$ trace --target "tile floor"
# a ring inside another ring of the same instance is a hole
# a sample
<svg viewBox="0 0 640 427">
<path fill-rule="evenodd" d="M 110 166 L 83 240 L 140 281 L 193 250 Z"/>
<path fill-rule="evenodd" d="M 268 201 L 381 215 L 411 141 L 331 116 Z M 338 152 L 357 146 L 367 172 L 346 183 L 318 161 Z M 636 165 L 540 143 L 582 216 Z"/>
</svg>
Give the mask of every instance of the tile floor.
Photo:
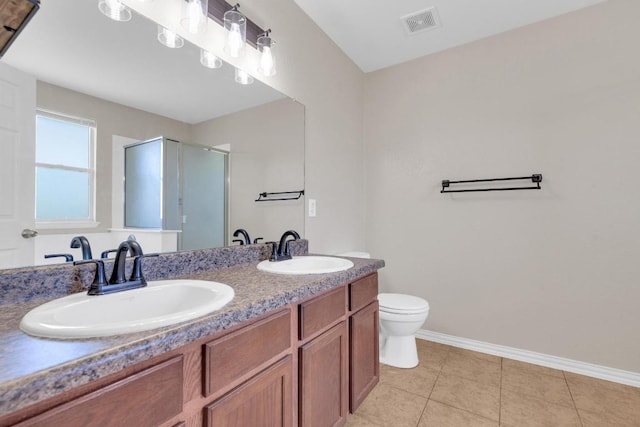
<svg viewBox="0 0 640 427">
<path fill-rule="evenodd" d="M 640 427 L 640 389 L 557 370 L 417 339 L 420 365 L 413 369 L 399 369 L 381 365 L 380 382 L 355 413 L 349 416 L 347 427 L 371 426 L 376 427 L 425 427 L 429 426 L 456 427 L 494 426 L 523 427 L 531 426 Z"/>
</svg>

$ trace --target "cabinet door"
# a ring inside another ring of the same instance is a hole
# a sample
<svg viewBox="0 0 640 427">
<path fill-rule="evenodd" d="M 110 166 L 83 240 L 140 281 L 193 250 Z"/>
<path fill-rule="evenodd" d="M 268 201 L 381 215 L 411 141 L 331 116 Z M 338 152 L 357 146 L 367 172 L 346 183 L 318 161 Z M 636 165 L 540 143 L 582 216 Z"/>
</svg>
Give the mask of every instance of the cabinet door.
<svg viewBox="0 0 640 427">
<path fill-rule="evenodd" d="M 210 427 L 246 427 L 250 426 L 273 427 L 291 427 L 293 422 L 292 393 L 292 357 L 288 356 L 263 372 L 216 401 L 210 405 L 206 407 L 206 425 Z"/>
<path fill-rule="evenodd" d="M 300 412 L 299 417 L 301 426 L 320 427 L 340 426 L 346 423 L 348 399 L 348 360 L 347 329 L 346 322 L 342 322 L 300 348 L 299 353 L 299 400 Z"/>
<path fill-rule="evenodd" d="M 379 378 L 379 353 L 378 316 L 379 314 L 378 303 L 374 302 L 351 316 L 350 321 L 350 412 L 354 412 L 378 382 Z"/>
</svg>

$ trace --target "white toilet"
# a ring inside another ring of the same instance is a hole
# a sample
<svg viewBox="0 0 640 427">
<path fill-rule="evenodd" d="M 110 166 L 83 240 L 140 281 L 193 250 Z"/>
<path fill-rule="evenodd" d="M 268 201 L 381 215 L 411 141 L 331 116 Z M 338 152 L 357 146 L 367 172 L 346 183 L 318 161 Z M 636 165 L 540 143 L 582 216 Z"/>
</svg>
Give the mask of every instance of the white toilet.
<svg viewBox="0 0 640 427">
<path fill-rule="evenodd" d="M 380 363 L 400 368 L 412 368 L 418 365 L 418 358 L 415 338 L 414 334 L 422 327 L 427 318 L 429 310 L 428 302 L 421 298 L 409 295 L 392 293 L 382 293 L 378 295 L 379 307 L 380 343 Z"/>
<path fill-rule="evenodd" d="M 415 338 L 415 334 L 422 326 L 428 317 L 429 305 L 427 301 L 421 298 L 409 295 L 392 293 L 382 293 L 378 295 L 379 307 L 379 322 L 380 330 L 379 334 L 380 356 L 380 363 L 400 368 L 412 368 L 418 365 L 418 358 Z M 367 252 L 347 252 L 339 255 L 343 256 L 361 258 L 371 258 Z"/>
</svg>

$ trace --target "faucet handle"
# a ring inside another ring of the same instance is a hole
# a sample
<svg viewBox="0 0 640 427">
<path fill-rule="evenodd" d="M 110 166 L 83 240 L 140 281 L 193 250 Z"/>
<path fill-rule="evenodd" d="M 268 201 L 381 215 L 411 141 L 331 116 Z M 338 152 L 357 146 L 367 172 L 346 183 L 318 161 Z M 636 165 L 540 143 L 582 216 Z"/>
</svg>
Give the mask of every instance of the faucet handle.
<svg viewBox="0 0 640 427">
<path fill-rule="evenodd" d="M 104 263 L 102 260 L 84 260 L 80 261 L 74 261 L 74 265 L 91 264 L 96 264 L 96 272 L 93 283 L 91 285 L 87 293 L 89 295 L 100 295 L 104 292 L 104 288 L 107 284 Z"/>
<path fill-rule="evenodd" d="M 265 242 L 265 244 L 273 246 L 272 247 L 271 256 L 270 255 L 269 261 L 277 261 L 278 259 L 278 246 L 277 242 L 273 241 Z"/>
<path fill-rule="evenodd" d="M 131 282 L 140 281 L 143 286 L 146 286 L 146 281 L 143 276 L 142 271 L 142 259 L 148 257 L 156 257 L 160 255 L 156 253 L 153 254 L 138 255 L 134 257 L 133 269 L 129 281 Z"/>
<path fill-rule="evenodd" d="M 74 255 L 61 253 L 59 254 L 48 254 L 44 255 L 44 258 L 47 259 L 60 257 L 64 257 L 65 258 L 65 262 L 70 262 L 74 261 L 73 256 Z"/>
<path fill-rule="evenodd" d="M 233 242 L 232 243 L 238 242 L 240 246 L 241 245 L 244 245 L 244 241 L 240 239 L 235 239 L 231 241 Z"/>
<path fill-rule="evenodd" d="M 253 240 L 253 244 L 255 244 L 259 243 L 260 240 L 264 240 L 265 239 L 261 237 L 257 237 L 259 238 L 256 238 Z"/>
<path fill-rule="evenodd" d="M 118 251 L 117 249 L 109 249 L 102 252 L 101 253 L 101 259 L 107 259 L 109 254 L 112 253 L 114 253 Z"/>
</svg>

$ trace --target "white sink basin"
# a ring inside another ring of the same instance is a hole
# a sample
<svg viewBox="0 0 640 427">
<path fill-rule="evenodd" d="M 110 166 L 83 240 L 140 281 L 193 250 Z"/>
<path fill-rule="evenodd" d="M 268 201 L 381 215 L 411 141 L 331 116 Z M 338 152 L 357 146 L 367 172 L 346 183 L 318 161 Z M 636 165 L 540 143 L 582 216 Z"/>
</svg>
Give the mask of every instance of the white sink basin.
<svg viewBox="0 0 640 427">
<path fill-rule="evenodd" d="M 272 262 L 267 260 L 260 262 L 257 266 L 258 270 L 280 274 L 319 274 L 337 272 L 347 270 L 355 265 L 349 260 L 335 257 L 319 256 L 295 256 L 290 260 Z"/>
<path fill-rule="evenodd" d="M 109 336 L 149 330 L 182 322 L 210 313 L 221 308 L 234 298 L 234 291 L 230 286 L 217 282 L 194 280 L 164 280 L 148 282 L 147 287 L 105 295 L 89 296 L 85 292 L 64 297 L 46 303 L 33 309 L 23 317 L 19 327 L 30 335 L 52 338 L 84 338 Z"/>
</svg>

